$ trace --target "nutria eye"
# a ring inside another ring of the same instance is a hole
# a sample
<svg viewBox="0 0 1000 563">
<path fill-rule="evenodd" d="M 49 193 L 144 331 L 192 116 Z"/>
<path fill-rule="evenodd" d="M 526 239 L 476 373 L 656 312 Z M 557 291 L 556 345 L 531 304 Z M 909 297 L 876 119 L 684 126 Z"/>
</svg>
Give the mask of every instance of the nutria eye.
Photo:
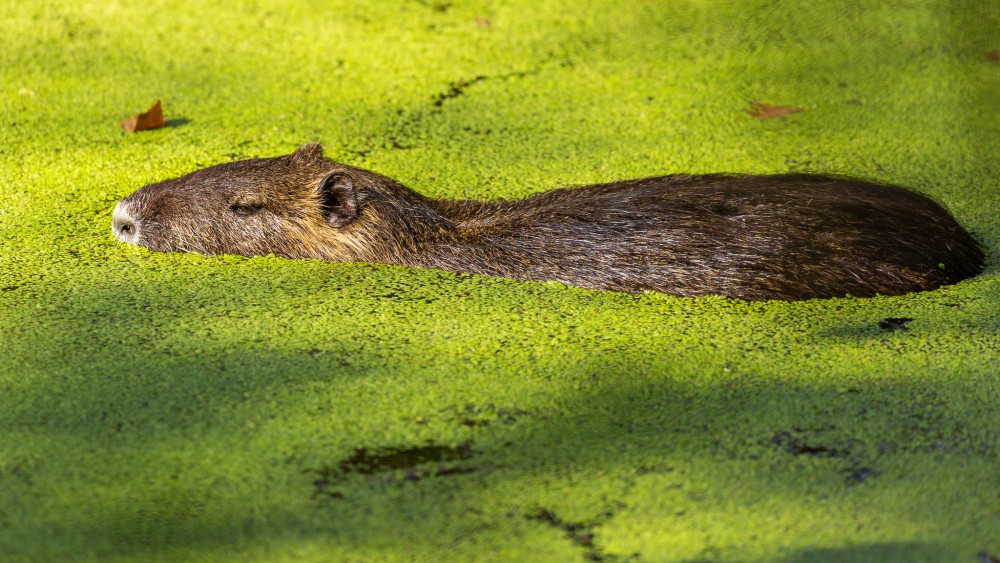
<svg viewBox="0 0 1000 563">
<path fill-rule="evenodd" d="M 252 215 L 260 211 L 264 206 L 258 204 L 237 203 L 232 205 L 232 211 L 236 214 L 242 216 L 247 216 Z"/>
</svg>

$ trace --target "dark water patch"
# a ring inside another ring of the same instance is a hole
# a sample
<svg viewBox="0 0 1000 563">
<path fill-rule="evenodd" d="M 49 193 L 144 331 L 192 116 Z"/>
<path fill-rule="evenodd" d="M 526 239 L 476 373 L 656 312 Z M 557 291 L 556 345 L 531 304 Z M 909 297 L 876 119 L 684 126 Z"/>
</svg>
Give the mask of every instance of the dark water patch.
<svg viewBox="0 0 1000 563">
<path fill-rule="evenodd" d="M 793 455 L 805 455 L 821 457 L 845 457 L 850 453 L 845 449 L 807 442 L 806 440 L 787 431 L 782 431 L 774 434 L 770 441 L 772 445 L 777 445 L 787 452 Z"/>
<path fill-rule="evenodd" d="M 584 559 L 588 561 L 628 561 L 637 559 L 641 554 L 634 553 L 624 558 L 618 555 L 605 553 L 594 542 L 595 533 L 594 528 L 614 516 L 614 512 L 610 510 L 606 511 L 598 518 L 588 522 L 572 522 L 561 519 L 554 511 L 540 507 L 538 510 L 525 516 L 528 519 L 542 522 L 563 531 L 573 544 L 583 549 L 584 553 Z"/>
<path fill-rule="evenodd" d="M 364 475 L 372 482 L 394 482 L 400 479 L 411 482 L 434 476 L 451 476 L 472 473 L 479 470 L 479 466 L 457 463 L 473 458 L 474 452 L 471 442 L 466 442 L 456 446 L 448 446 L 431 443 L 422 446 L 374 448 L 359 448 L 349 457 L 336 465 L 305 471 L 317 475 L 312 484 L 315 488 L 313 498 L 344 498 L 344 493 L 336 489 L 336 485 L 344 481 L 352 475 Z"/>
<path fill-rule="evenodd" d="M 425 446 L 405 448 L 384 448 L 372 450 L 365 448 L 358 448 L 353 455 L 339 464 L 339 470 L 345 474 L 356 473 L 368 475 L 395 469 L 408 469 L 424 463 L 469 459 L 473 454 L 471 444 L 467 442 L 455 447 L 431 444 Z"/>
<path fill-rule="evenodd" d="M 462 425 L 472 427 L 486 427 L 494 424 L 505 425 L 515 423 L 519 418 L 531 414 L 527 411 L 522 409 L 497 407 L 491 403 L 483 406 L 468 404 L 459 410 L 454 416 L 453 420 Z"/>
<path fill-rule="evenodd" d="M 445 101 L 461 96 L 469 86 L 486 80 L 488 76 L 478 75 L 473 78 L 455 81 L 450 83 L 447 91 L 436 96 L 433 102 L 433 107 L 442 107 Z"/>
<path fill-rule="evenodd" d="M 915 319 L 903 317 L 897 318 L 887 318 L 879 321 L 878 326 L 882 329 L 887 331 L 904 330 L 908 329 L 906 325 Z"/>
<path fill-rule="evenodd" d="M 474 85 L 488 80 L 499 79 L 521 78 L 541 73 L 543 69 L 541 67 L 527 71 L 515 71 L 494 75 L 477 75 L 471 78 L 454 81 L 449 83 L 447 90 L 437 95 L 433 99 L 432 106 L 435 108 L 440 108 L 449 100 L 456 98 L 465 94 L 466 89 Z"/>
<path fill-rule="evenodd" d="M 416 3 L 421 5 L 435 12 L 444 13 L 448 11 L 452 6 L 452 2 L 445 0 L 416 0 Z"/>
<path fill-rule="evenodd" d="M 850 470 L 847 480 L 848 484 L 860 484 L 875 476 L 877 474 L 872 468 L 862 467 Z"/>
</svg>

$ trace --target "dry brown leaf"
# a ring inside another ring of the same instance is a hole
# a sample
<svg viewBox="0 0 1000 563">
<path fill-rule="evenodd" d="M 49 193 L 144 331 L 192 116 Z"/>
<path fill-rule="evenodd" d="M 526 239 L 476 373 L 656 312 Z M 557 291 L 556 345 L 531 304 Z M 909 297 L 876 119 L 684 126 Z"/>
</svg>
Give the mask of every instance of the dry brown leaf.
<svg viewBox="0 0 1000 563">
<path fill-rule="evenodd" d="M 986 53 L 985 56 L 986 59 L 991 61 L 1000 62 L 1000 50 L 996 51 L 994 51 Z"/>
<path fill-rule="evenodd" d="M 768 119 L 778 117 L 803 111 L 802 109 L 791 107 L 766 105 L 760 102 L 755 102 L 746 112 L 753 117 L 759 119 Z"/>
<path fill-rule="evenodd" d="M 165 124 L 160 100 L 157 100 L 153 106 L 146 112 L 132 116 L 121 121 L 120 125 L 122 129 L 129 132 L 133 132 L 163 127 Z"/>
</svg>

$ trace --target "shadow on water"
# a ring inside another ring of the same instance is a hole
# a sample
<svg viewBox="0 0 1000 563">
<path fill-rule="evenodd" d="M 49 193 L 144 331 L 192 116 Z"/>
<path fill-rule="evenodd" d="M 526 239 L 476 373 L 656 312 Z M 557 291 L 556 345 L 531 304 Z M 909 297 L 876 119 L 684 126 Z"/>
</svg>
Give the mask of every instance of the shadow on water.
<svg viewBox="0 0 1000 563">
<path fill-rule="evenodd" d="M 956 554 L 943 551 L 938 545 L 927 542 L 896 542 L 892 543 L 878 543 L 840 548 L 819 548 L 800 551 L 783 560 L 789 563 L 860 562 L 945 560 L 959 562 L 977 563 L 977 557 L 975 553 L 965 554 Z"/>
<path fill-rule="evenodd" d="M 170 128 L 174 128 L 183 126 L 189 124 L 193 120 L 186 118 L 173 118 L 165 120 L 164 127 Z"/>
<path fill-rule="evenodd" d="M 802 550 L 776 560 L 785 563 L 849 563 L 899 561 L 931 561 L 935 560 L 974 563 L 992 563 L 984 560 L 980 554 L 978 561 L 976 554 L 965 555 L 948 553 L 942 550 L 939 545 L 927 542 L 887 542 L 867 544 L 838 548 L 819 548 Z M 711 563 L 713 559 L 695 559 L 685 561 L 685 563 Z"/>
<path fill-rule="evenodd" d="M 966 423 L 979 407 L 976 399 L 949 402 L 957 394 L 934 382 L 855 382 L 849 387 L 754 380 L 753 366 L 727 377 L 706 377 L 734 359 L 725 340 L 697 343 L 730 360 L 707 357 L 694 365 L 681 337 L 665 334 L 653 350 L 642 336 L 626 334 L 608 348 L 569 344 L 561 353 L 526 361 L 520 354 L 538 335 L 522 335 L 475 362 L 429 358 L 425 352 L 453 336 L 422 327 L 432 315 L 438 325 L 469 322 L 484 310 L 480 296 L 439 295 L 440 301 L 428 303 L 422 292 L 378 284 L 353 297 L 387 321 L 359 328 L 336 287 L 284 289 L 280 280 L 234 277 L 135 284 L 123 280 L 66 297 L 41 319 L 33 301 L 16 309 L 25 332 L 7 340 L 9 358 L 26 366 L 24 382 L 6 395 L 0 426 L 35 436 L 48 458 L 0 467 L 0 475 L 27 476 L 26 490 L 59 490 L 51 483 L 76 464 L 131 460 L 113 473 L 143 478 L 121 489 L 133 493 L 92 498 L 75 508 L 91 518 L 56 512 L 33 534 L 46 534 L 54 521 L 69 544 L 93 541 L 103 555 L 274 541 L 291 533 L 329 542 L 360 535 L 372 542 L 393 541 L 398 532 L 417 545 L 436 545 L 432 516 L 415 525 L 414 515 L 450 514 L 474 527 L 505 519 L 514 531 L 530 525 L 553 529 L 592 560 L 613 560 L 602 544 L 602 527 L 617 518 L 629 490 L 586 519 L 568 515 L 557 503 L 532 504 L 531 489 L 507 502 L 506 513 L 482 512 L 483 500 L 530 475 L 556 478 L 597 469 L 634 477 L 670 471 L 671 459 L 711 467 L 724 460 L 768 460 L 794 475 L 797 459 L 819 467 L 832 490 L 841 492 L 894 478 L 882 469 L 897 455 L 997 457 L 997 437 Z M 429 398 L 406 423 L 365 412 L 364 383 L 398 385 L 401 377 L 410 378 Z M 206 485 L 169 475 L 183 469 L 156 461 L 213 454 L 221 462 L 249 455 L 261 456 L 257 465 Z M 516 398 L 473 390 L 457 396 L 426 379 L 437 368 L 472 382 L 512 380 L 532 392 Z M 380 430 L 358 431 L 355 444 L 328 437 L 324 427 L 365 426 L 367 418 L 444 438 L 383 441 Z M 545 313 L 554 292 L 536 284 L 513 287 L 503 306 Z M 580 293 L 581 315 L 598 315 L 603 306 L 634 307 L 635 322 L 648 313 L 640 298 Z M 812 494 L 807 486 L 747 475 L 748 489 L 766 487 L 776 499 Z M 890 545 L 803 553 L 827 559 L 885 553 L 892 557 L 919 547 Z M 272 451 L 255 444 L 259 431 L 240 423 L 249 414 L 275 423 L 264 426 L 270 436 L 287 424 L 292 428 Z M 268 300 L 310 299 L 308 307 L 276 316 L 269 313 Z M 324 397 L 350 393 L 355 411 L 323 411 Z M 297 503 L 282 507 L 283 497 L 269 497 L 270 482 L 287 483 Z M 298 324 L 308 313 L 327 319 L 319 335 Z M 34 326 L 66 331 L 47 341 L 32 339 Z M 476 278 L 446 278 L 452 289 L 475 286 Z M 394 317 L 401 307 L 427 311 L 424 317 Z M 237 328 L 224 334 L 211 332 L 220 320 Z M 469 337 L 470 345 L 491 340 L 493 333 Z M 572 494 L 598 495 L 582 482 Z M 232 489 L 249 491 L 233 498 L 221 493 Z M 825 369 L 806 360 L 800 369 Z M 740 316 L 739 310 L 710 314 Z"/>
</svg>

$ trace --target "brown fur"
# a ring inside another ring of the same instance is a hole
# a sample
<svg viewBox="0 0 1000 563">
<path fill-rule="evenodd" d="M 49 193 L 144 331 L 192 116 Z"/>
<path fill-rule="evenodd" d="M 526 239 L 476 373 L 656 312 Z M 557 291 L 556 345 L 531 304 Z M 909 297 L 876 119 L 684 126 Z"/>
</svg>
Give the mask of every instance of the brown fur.
<svg viewBox="0 0 1000 563">
<path fill-rule="evenodd" d="M 287 156 L 226 163 L 142 188 L 117 205 L 112 226 L 118 239 L 157 250 L 373 262 L 442 269 L 527 280 L 554 280 L 583 287 L 631 292 L 650 290 L 685 296 L 722 295 L 752 300 L 889 295 L 934 289 L 973 276 L 983 268 L 984 251 L 947 211 L 928 197 L 905 188 L 840 177 L 807 174 L 755 175 L 676 175 L 549 191 L 516 202 L 442 201 L 429 199 L 386 177 L 325 159 L 319 145 L 308 145 Z"/>
</svg>

